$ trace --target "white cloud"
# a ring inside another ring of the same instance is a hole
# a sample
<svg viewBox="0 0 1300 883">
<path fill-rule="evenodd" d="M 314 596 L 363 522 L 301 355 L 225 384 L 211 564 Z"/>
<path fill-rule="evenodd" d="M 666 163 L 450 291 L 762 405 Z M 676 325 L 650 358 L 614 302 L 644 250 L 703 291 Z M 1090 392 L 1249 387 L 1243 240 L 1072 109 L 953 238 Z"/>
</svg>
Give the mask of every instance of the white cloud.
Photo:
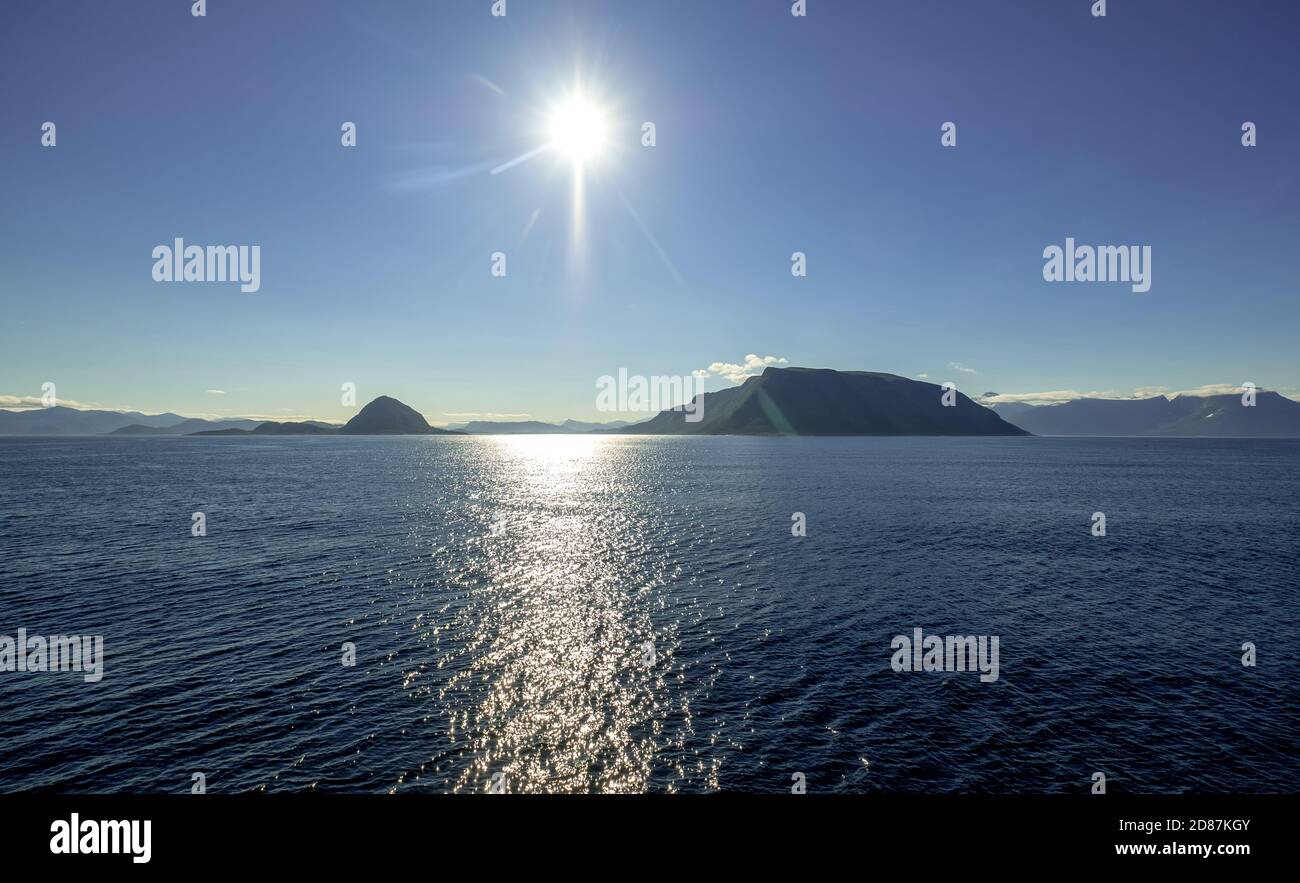
<svg viewBox="0 0 1300 883">
<path fill-rule="evenodd" d="M 923 379 L 921 380 L 929 379 L 930 374 L 926 373 L 921 373 L 916 375 L 916 379 Z"/>
<path fill-rule="evenodd" d="M 12 410 L 26 410 L 44 407 L 41 396 L 20 396 L 0 394 L 0 407 Z M 101 410 L 125 412 L 139 410 L 134 408 L 124 407 L 108 407 L 95 404 L 77 402 L 59 397 L 56 401 L 57 406 L 81 410 Z"/>
<path fill-rule="evenodd" d="M 975 374 L 979 373 L 974 369 L 955 362 L 949 362 L 948 367 L 963 373 Z"/>
<path fill-rule="evenodd" d="M 208 389 L 204 391 L 210 395 L 226 395 L 226 392 L 224 390 L 216 389 Z"/>
<path fill-rule="evenodd" d="M 1239 394 L 1244 393 L 1244 387 L 1240 384 L 1210 384 L 1195 389 L 1166 393 L 1170 397 L 1182 395 L 1193 396 L 1205 396 Z"/>
<path fill-rule="evenodd" d="M 443 412 L 442 416 L 471 420 L 486 420 L 490 421 L 513 420 L 527 420 L 532 416 L 528 413 L 506 413 L 484 412 Z"/>
<path fill-rule="evenodd" d="M 1244 388 L 1237 384 L 1209 384 L 1195 389 L 1172 391 L 1162 386 L 1139 387 L 1130 393 L 1113 390 L 1084 392 L 1073 390 L 1062 390 L 999 395 L 981 399 L 986 403 L 1009 403 L 1050 404 L 1080 399 L 1145 399 L 1163 395 L 1168 398 L 1179 396 L 1202 397 L 1220 395 L 1240 395 Z M 1292 393 L 1282 393 L 1288 397 L 1300 401 L 1300 396 Z"/>
<path fill-rule="evenodd" d="M 706 369 L 698 369 L 692 373 L 694 377 L 704 378 L 710 375 L 715 375 L 723 377 L 735 384 L 743 383 L 746 378 L 760 374 L 765 367 L 788 364 L 788 360 L 783 357 L 769 356 L 760 356 L 751 353 L 746 355 L 742 364 L 733 363 L 715 362 Z"/>
<path fill-rule="evenodd" d="M 0 406 L 16 408 L 26 405 L 32 405 L 39 406 L 41 401 L 39 397 L 25 396 L 0 395 Z"/>
<path fill-rule="evenodd" d="M 1051 391 L 1010 394 L 1001 394 L 980 399 L 985 403 L 1008 403 L 1051 404 L 1086 398 L 1109 399 L 1137 398 L 1117 391 L 1100 391 L 1084 392 L 1073 390 L 1057 390 Z"/>
</svg>

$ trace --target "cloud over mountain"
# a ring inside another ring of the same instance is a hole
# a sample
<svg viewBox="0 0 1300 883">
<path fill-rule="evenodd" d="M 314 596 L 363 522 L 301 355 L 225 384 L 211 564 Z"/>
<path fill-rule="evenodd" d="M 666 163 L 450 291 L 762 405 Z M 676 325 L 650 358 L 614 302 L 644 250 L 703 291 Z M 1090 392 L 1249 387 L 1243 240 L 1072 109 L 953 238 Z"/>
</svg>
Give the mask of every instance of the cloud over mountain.
<svg viewBox="0 0 1300 883">
<path fill-rule="evenodd" d="M 764 369 L 768 367 L 788 364 L 788 360 L 783 357 L 770 356 L 759 356 L 753 353 L 745 355 L 743 363 L 736 363 L 714 362 L 706 369 L 698 370 L 692 373 L 697 377 L 706 377 L 712 375 L 721 376 L 735 384 L 743 383 L 747 378 L 761 374 Z"/>
</svg>

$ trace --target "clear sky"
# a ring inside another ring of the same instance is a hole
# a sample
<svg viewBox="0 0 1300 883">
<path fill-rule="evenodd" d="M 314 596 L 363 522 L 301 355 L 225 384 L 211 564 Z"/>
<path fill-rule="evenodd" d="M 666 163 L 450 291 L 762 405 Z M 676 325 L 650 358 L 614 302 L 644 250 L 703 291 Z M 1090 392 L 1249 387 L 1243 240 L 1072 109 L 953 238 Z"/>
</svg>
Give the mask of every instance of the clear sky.
<svg viewBox="0 0 1300 883">
<path fill-rule="evenodd" d="M 478 414 L 598 419 L 595 380 L 605 374 L 681 375 L 758 354 L 805 366 L 884 371 L 957 383 L 964 392 L 1183 390 L 1246 381 L 1292 393 L 1300 389 L 1297 359 L 1300 118 L 1299 3 L 1205 0 L 1110 0 L 1105 19 L 1090 15 L 1091 0 L 809 0 L 806 18 L 791 17 L 789 0 L 509 0 L 505 18 L 490 15 L 491 0 L 361 2 L 209 0 L 206 18 L 191 17 L 189 2 L 10 2 L 0 3 L 0 395 L 10 404 L 55 381 L 61 398 L 81 404 L 186 413 L 346 419 L 339 385 L 355 382 L 360 402 L 392 394 L 442 424 Z M 547 142 L 546 110 L 574 89 L 575 78 L 608 115 L 608 147 L 585 168 L 582 213 L 575 212 L 573 166 L 549 150 L 496 175 L 490 170 Z M 1139 295 L 1124 284 L 1045 283 L 1042 249 L 1069 236 L 1088 244 L 1152 246 L 1152 289 Z M 152 248 L 178 237 L 196 245 L 261 245 L 261 288 L 152 281 Z M 791 276 L 792 252 L 808 254 L 808 277 Z M 943 122 L 957 123 L 957 147 L 939 145 Z M 1258 147 L 1241 146 L 1242 122 L 1257 124 Z M 357 147 L 339 144 L 344 121 L 357 123 Z M 641 147 L 642 122 L 656 123 L 657 147 Z M 57 123 L 57 146 L 41 146 L 41 124 Z M 507 254 L 507 276 L 491 276 L 494 251 Z M 715 370 L 707 389 L 729 384 Z"/>
</svg>

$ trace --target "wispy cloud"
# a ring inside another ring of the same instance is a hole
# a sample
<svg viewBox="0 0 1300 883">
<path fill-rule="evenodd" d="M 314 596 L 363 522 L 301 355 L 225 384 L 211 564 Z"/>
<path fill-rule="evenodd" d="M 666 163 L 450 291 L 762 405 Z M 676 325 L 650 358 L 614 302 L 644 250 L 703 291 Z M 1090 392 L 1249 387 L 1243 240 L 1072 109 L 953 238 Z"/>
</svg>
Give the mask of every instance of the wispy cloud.
<svg viewBox="0 0 1300 883">
<path fill-rule="evenodd" d="M 950 362 L 948 365 L 949 368 L 963 373 L 976 374 L 979 372 L 974 369 L 955 362 Z"/>
<path fill-rule="evenodd" d="M 26 396 L 0 395 L 0 406 L 13 409 L 23 409 L 27 407 L 41 407 L 41 397 Z"/>
<path fill-rule="evenodd" d="M 1116 390 L 1094 391 L 1062 390 L 1006 394 L 1001 394 L 980 399 L 986 403 L 1008 403 L 1051 404 L 1080 399 L 1110 399 L 1131 400 L 1152 398 L 1158 396 L 1169 398 L 1180 396 L 1202 397 L 1220 395 L 1237 395 L 1243 392 L 1242 384 L 1216 383 L 1191 389 L 1172 391 L 1163 386 L 1140 387 L 1130 392 Z M 1279 391 L 1282 395 L 1300 401 L 1300 393 L 1290 390 Z"/>
<path fill-rule="evenodd" d="M 1198 388 L 1173 392 L 1164 394 L 1170 397 L 1182 395 L 1197 396 L 1204 396 L 1234 394 L 1240 394 L 1245 390 L 1241 384 L 1210 384 Z"/>
<path fill-rule="evenodd" d="M 216 389 L 208 389 L 204 391 L 210 395 L 219 395 L 223 396 L 227 394 L 224 390 Z"/>
<path fill-rule="evenodd" d="M 746 355 L 742 363 L 713 362 L 707 369 L 698 369 L 693 372 L 693 376 L 702 378 L 714 375 L 723 377 L 735 384 L 743 383 L 746 378 L 760 374 L 765 367 L 788 364 L 788 360 L 784 357 L 768 356 L 760 356 L 751 353 Z"/>
<path fill-rule="evenodd" d="M 507 413 L 485 412 L 443 412 L 442 416 L 471 420 L 522 420 L 531 418 L 530 413 Z"/>
<path fill-rule="evenodd" d="M 1086 398 L 1105 399 L 1114 399 L 1137 398 L 1137 396 L 1116 391 L 1095 391 L 1085 392 L 1074 390 L 1056 390 L 1052 391 L 1006 394 L 1002 394 L 981 398 L 982 403 L 1010 403 L 1051 404 Z"/>
<path fill-rule="evenodd" d="M 4 394 L 0 394 L 0 407 L 11 410 L 24 410 L 44 407 L 41 396 L 20 396 Z M 122 406 L 106 406 L 93 403 L 84 403 L 66 399 L 58 398 L 56 402 L 57 406 L 81 410 L 100 410 L 120 412 L 138 411 L 140 409 Z"/>
</svg>

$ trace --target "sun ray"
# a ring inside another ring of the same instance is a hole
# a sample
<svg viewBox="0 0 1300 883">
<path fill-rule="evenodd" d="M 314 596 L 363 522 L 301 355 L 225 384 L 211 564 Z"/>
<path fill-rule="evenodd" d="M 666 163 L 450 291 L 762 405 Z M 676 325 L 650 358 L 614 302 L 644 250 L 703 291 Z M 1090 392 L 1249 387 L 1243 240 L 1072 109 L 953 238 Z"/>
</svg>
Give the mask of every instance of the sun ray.
<svg viewBox="0 0 1300 883">
<path fill-rule="evenodd" d="M 516 157 L 506 162 L 491 169 L 490 174 L 495 175 L 499 174 L 525 162 L 539 155 L 548 149 L 550 145 L 544 144 Z"/>
<path fill-rule="evenodd" d="M 682 285 L 684 281 L 674 264 L 634 207 L 621 189 L 616 187 L 617 192 L 624 206 L 647 239 L 677 284 Z"/>
</svg>

